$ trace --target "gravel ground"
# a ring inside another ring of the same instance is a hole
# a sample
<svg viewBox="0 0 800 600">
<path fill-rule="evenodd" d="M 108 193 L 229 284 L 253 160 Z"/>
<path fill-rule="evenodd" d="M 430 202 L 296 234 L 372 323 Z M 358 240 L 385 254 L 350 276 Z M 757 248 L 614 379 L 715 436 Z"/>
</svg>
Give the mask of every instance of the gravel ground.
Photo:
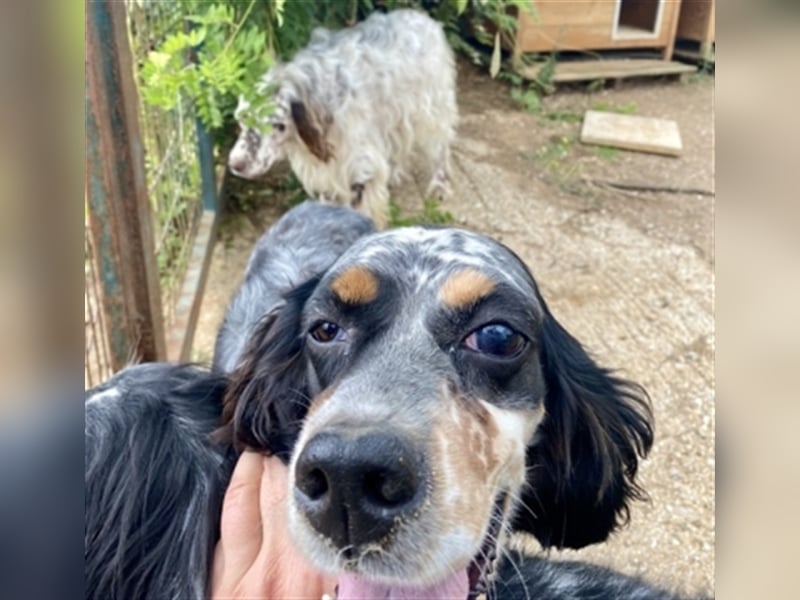
<svg viewBox="0 0 800 600">
<path fill-rule="evenodd" d="M 442 205 L 459 224 L 496 237 L 514 249 L 532 269 L 554 314 L 602 363 L 643 384 L 651 395 L 656 417 L 656 441 L 649 459 L 642 464 L 641 477 L 651 501 L 633 506 L 630 525 L 604 544 L 576 552 L 552 552 L 553 558 L 580 558 L 610 566 L 690 594 L 714 594 L 714 397 L 713 116 L 714 78 L 626 83 L 591 93 L 574 86 L 544 100 L 544 115 L 525 112 L 510 101 L 508 87 L 462 63 L 459 74 L 461 122 L 454 151 L 454 195 Z M 194 347 L 194 359 L 211 360 L 214 336 L 226 304 L 238 284 L 256 238 L 287 207 L 285 199 L 271 195 L 249 213 L 226 219 L 215 250 Z M 593 107 L 677 120 L 685 149 L 680 158 L 598 149 L 577 142 L 582 112 Z M 408 214 L 420 208 L 427 175 L 422 169 L 417 180 L 394 191 L 394 197 Z M 679 188 L 687 192 L 619 190 L 608 182 Z"/>
</svg>

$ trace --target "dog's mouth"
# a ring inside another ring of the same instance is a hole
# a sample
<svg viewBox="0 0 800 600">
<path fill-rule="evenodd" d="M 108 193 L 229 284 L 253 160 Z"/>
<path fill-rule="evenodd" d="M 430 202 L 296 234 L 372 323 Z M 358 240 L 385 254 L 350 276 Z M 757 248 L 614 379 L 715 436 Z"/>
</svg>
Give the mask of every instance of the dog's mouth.
<svg viewBox="0 0 800 600">
<path fill-rule="evenodd" d="M 418 587 L 410 586 L 406 587 L 386 585 L 369 581 L 350 573 L 340 576 L 337 591 L 337 600 L 365 600 L 369 599 L 404 600 L 439 599 L 457 599 L 474 600 L 487 593 L 497 555 L 499 540 L 505 515 L 506 493 L 499 494 L 493 508 L 488 529 L 480 547 L 467 568 L 455 572 L 443 580 L 431 586 Z"/>
</svg>

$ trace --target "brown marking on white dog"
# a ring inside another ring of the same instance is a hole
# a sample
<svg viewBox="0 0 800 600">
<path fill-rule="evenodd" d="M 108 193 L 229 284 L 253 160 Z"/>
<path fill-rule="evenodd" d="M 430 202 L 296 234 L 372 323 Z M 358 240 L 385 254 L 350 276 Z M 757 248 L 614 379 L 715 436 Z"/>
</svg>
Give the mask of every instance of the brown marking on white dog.
<svg viewBox="0 0 800 600">
<path fill-rule="evenodd" d="M 331 285 L 332 292 L 344 303 L 354 305 L 359 305 L 366 304 L 373 301 L 377 297 L 379 286 L 379 282 L 376 276 L 366 268 L 362 266 L 353 266 L 343 272 L 335 279 Z"/>
<path fill-rule="evenodd" d="M 496 495 L 500 490 L 497 486 L 501 460 L 496 450 L 495 444 L 499 431 L 492 417 L 480 401 L 461 397 L 450 389 L 443 393 L 443 400 L 433 433 L 434 441 L 431 459 L 433 470 L 437 473 L 431 505 L 431 510 L 437 515 L 436 520 L 445 536 L 459 530 L 466 530 L 475 543 L 479 542 L 489 519 Z"/>
<path fill-rule="evenodd" d="M 439 299 L 447 307 L 453 309 L 464 309 L 473 306 L 492 292 L 495 286 L 494 282 L 485 274 L 473 268 L 467 268 L 456 273 L 446 280 L 439 291 Z"/>
<path fill-rule="evenodd" d="M 485 533 L 496 500 L 501 492 L 507 493 L 504 509 L 506 517 L 525 480 L 525 447 L 544 414 L 543 406 L 511 411 L 499 408 L 479 399 L 466 397 L 453 388 L 443 391 L 442 407 L 435 419 L 433 435 L 432 469 L 436 474 L 430 507 L 443 536 L 464 530 L 477 544 Z"/>
<path fill-rule="evenodd" d="M 313 155 L 325 164 L 333 158 L 332 148 L 326 137 L 331 125 L 333 118 L 329 113 L 318 106 L 311 107 L 305 105 L 311 103 L 293 102 L 290 105 L 291 114 L 299 136 Z"/>
</svg>

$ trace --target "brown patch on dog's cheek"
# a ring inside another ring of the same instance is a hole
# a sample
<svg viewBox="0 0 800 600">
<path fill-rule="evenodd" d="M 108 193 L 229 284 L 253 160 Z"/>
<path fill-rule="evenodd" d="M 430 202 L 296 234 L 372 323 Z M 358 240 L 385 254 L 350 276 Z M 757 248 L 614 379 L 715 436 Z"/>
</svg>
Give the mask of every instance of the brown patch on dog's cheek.
<svg viewBox="0 0 800 600">
<path fill-rule="evenodd" d="M 497 435 L 497 428 L 487 410 L 476 401 L 461 398 L 446 392 L 441 404 L 441 411 L 434 429 L 434 446 L 437 450 L 432 456 L 434 467 L 438 472 L 432 507 L 442 534 L 466 528 L 478 542 L 489 517 L 494 500 L 499 462 L 495 452 L 494 440 Z"/>
<path fill-rule="evenodd" d="M 354 266 L 346 270 L 337 277 L 333 282 L 331 286 L 331 290 L 343 303 L 356 305 L 365 304 L 373 301 L 377 297 L 379 286 L 378 278 L 364 266 Z"/>
<path fill-rule="evenodd" d="M 465 476 L 464 456 L 470 450 L 464 447 L 464 440 L 452 436 L 453 430 L 449 428 L 438 428 L 435 434 L 435 446 L 438 451 L 433 453 L 431 458 L 435 461 L 434 471 L 435 475 L 434 490 L 431 501 L 431 516 L 430 523 L 438 530 L 435 539 L 445 539 L 458 530 L 466 530 L 478 541 L 486 517 L 478 510 L 481 505 L 480 498 L 480 491 L 484 486 L 474 478 Z"/>
<path fill-rule="evenodd" d="M 498 431 L 496 425 L 483 405 L 477 401 L 463 398 L 459 398 L 458 406 L 464 407 L 464 412 L 470 416 L 468 429 L 468 433 L 470 437 L 471 447 L 476 449 L 475 456 L 476 463 L 474 467 L 484 481 L 489 481 L 491 474 L 497 470 L 499 462 L 495 452 L 495 442 L 498 436 Z"/>
<path fill-rule="evenodd" d="M 469 268 L 458 272 L 447 279 L 439 290 L 439 300 L 447 307 L 453 309 L 461 309 L 470 307 L 491 293 L 495 286 L 494 282 L 487 276 L 476 269 Z"/>
</svg>

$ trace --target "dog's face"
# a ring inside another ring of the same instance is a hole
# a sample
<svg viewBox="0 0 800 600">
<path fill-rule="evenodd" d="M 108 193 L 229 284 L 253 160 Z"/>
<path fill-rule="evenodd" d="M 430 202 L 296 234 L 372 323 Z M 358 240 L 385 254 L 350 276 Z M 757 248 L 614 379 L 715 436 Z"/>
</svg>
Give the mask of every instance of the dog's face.
<svg viewBox="0 0 800 600">
<path fill-rule="evenodd" d="M 243 117 L 252 109 L 249 103 L 241 96 L 234 117 L 239 121 L 240 133 L 229 155 L 228 166 L 235 175 L 248 179 L 254 179 L 265 175 L 274 164 L 284 159 L 287 141 L 294 135 L 293 126 L 286 103 L 277 104 L 273 113 L 268 117 L 257 119 L 255 123 Z"/>
<path fill-rule="evenodd" d="M 321 281 L 303 310 L 302 329 L 308 332 L 305 352 L 311 379 L 316 379 L 308 414 L 290 463 L 294 492 L 289 522 L 300 546 L 323 567 L 334 571 L 352 571 L 366 578 L 395 583 L 433 584 L 449 573 L 466 569 L 487 536 L 501 533 L 491 526 L 505 520 L 525 482 L 525 452 L 543 415 L 544 386 L 536 362 L 534 344 L 542 313 L 518 266 L 515 278 L 502 263 L 507 256 L 499 246 L 461 233 L 414 229 L 378 237 L 348 253 Z"/>
<path fill-rule="evenodd" d="M 641 390 L 596 366 L 572 337 L 552 317 L 527 269 L 511 251 L 489 238 L 461 230 L 409 228 L 372 235 L 355 243 L 320 280 L 303 285 L 256 332 L 232 386 L 227 411 L 239 442 L 290 455 L 290 528 L 300 549 L 322 569 L 346 575 L 339 581 L 354 594 L 383 592 L 366 586 L 409 586 L 456 595 L 479 588 L 503 534 L 511 527 L 532 531 L 545 545 L 578 546 L 604 539 L 625 513 L 627 500 L 639 492 L 633 481 L 638 455 L 646 453 L 652 440 L 648 409 Z"/>
<path fill-rule="evenodd" d="M 302 149 L 307 154 L 324 163 L 332 159 L 332 149 L 326 139 L 333 117 L 314 97 L 310 90 L 288 86 L 269 94 L 268 90 L 275 89 L 275 80 L 279 77 L 280 69 L 261 85 L 261 93 L 270 97 L 269 103 L 274 107 L 270 115 L 253 118 L 250 104 L 241 96 L 234 116 L 239 120 L 240 134 L 229 155 L 228 166 L 233 173 L 243 178 L 252 179 L 265 175 L 274 164 L 286 158 L 288 153 Z M 247 125 L 254 120 L 255 126 Z M 250 115 L 251 119 L 245 119 L 245 115 Z"/>
</svg>

